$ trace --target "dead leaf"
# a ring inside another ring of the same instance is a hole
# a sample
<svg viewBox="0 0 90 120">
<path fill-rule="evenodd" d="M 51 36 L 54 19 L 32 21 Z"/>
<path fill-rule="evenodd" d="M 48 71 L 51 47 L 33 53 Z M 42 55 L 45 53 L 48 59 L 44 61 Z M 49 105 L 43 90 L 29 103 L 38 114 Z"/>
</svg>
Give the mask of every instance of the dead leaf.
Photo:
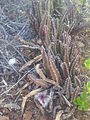
<svg viewBox="0 0 90 120">
<path fill-rule="evenodd" d="M 51 42 L 50 39 L 48 27 L 46 25 L 44 26 L 45 36 L 45 42 L 47 46 L 49 46 Z"/>
<path fill-rule="evenodd" d="M 54 85 L 58 87 L 59 88 L 60 88 L 59 84 L 56 83 L 55 80 L 53 80 L 46 78 L 45 80 L 46 82 L 52 84 L 50 85 Z"/>
<path fill-rule="evenodd" d="M 69 46 L 66 44 L 64 44 L 64 63 L 65 61 L 68 67 L 69 65 Z"/>
<path fill-rule="evenodd" d="M 40 111 L 42 114 L 43 116 L 45 113 L 45 111 L 41 104 L 36 100 L 34 98 L 34 101 L 37 107 Z"/>
<path fill-rule="evenodd" d="M 40 68 L 40 64 L 37 64 L 35 68 L 36 68 L 36 71 L 42 79 L 42 82 L 45 82 L 46 80 L 46 82 L 59 87 L 59 84 L 56 84 L 58 83 L 54 81 L 56 80 L 52 80 L 47 78 L 46 77 Z M 36 80 L 35 79 L 35 81 L 36 81 Z"/>
<path fill-rule="evenodd" d="M 63 110 L 62 110 L 58 112 L 57 113 L 55 120 L 61 120 L 61 115 L 63 114 Z"/>
<path fill-rule="evenodd" d="M 71 76 L 69 74 L 69 69 L 67 64 L 68 63 L 65 62 L 61 63 L 61 68 L 62 68 L 65 79 L 66 79 Z"/>
<path fill-rule="evenodd" d="M 62 117 L 63 120 L 69 119 L 74 113 L 76 109 L 76 106 L 74 106 L 69 113 L 63 114 Z"/>
<path fill-rule="evenodd" d="M 74 91 L 71 98 L 71 102 L 73 102 L 75 98 L 76 99 L 77 98 L 80 90 L 79 86 L 77 86 L 74 90 Z"/>
<path fill-rule="evenodd" d="M 40 64 L 37 64 L 35 68 L 36 68 L 36 71 L 43 80 L 47 79 L 46 78 L 41 69 L 40 68 Z"/>
<path fill-rule="evenodd" d="M 16 94 L 16 95 L 21 94 L 23 89 L 27 88 L 29 85 L 29 83 L 26 83 Z"/>
<path fill-rule="evenodd" d="M 46 71 L 49 69 L 49 62 L 47 54 L 44 47 L 42 45 L 41 50 L 41 51 L 43 62 L 43 66 Z"/>
<path fill-rule="evenodd" d="M 76 76 L 74 77 L 76 88 L 78 85 L 81 89 L 81 83 L 80 79 Z"/>
<path fill-rule="evenodd" d="M 50 68 L 49 69 L 53 80 L 54 79 L 58 85 L 61 81 L 61 77 L 59 72 L 56 66 L 52 57 L 51 55 L 49 59 L 50 65 L 49 63 Z"/>
<path fill-rule="evenodd" d="M 47 13 L 45 13 L 40 24 L 40 31 L 39 32 L 41 40 L 42 38 L 43 30 L 45 23 L 46 25 Z"/>
<path fill-rule="evenodd" d="M 71 95 L 72 87 L 71 78 L 69 76 L 66 80 L 65 84 L 66 94 L 67 99 L 69 99 Z"/>
<path fill-rule="evenodd" d="M 34 90 L 29 93 L 24 97 L 23 98 L 22 105 L 21 110 L 22 108 L 22 114 L 24 112 L 25 104 L 26 104 L 26 100 L 30 97 L 37 94 L 38 93 L 43 89 L 40 88 L 35 90 Z"/>
<path fill-rule="evenodd" d="M 58 39 L 57 38 L 57 32 L 55 23 L 55 19 L 53 17 L 52 22 L 52 26 L 53 30 L 54 40 Z"/>
<path fill-rule="evenodd" d="M 32 65 L 33 63 L 37 63 L 38 62 L 42 59 L 42 55 L 38 55 L 40 56 L 37 56 L 23 65 L 19 71 L 21 71 L 27 67 Z"/>
<path fill-rule="evenodd" d="M 28 75 L 29 80 L 30 80 L 36 84 L 37 85 L 43 87 L 47 87 L 47 83 L 42 79 L 39 79 L 35 78 L 35 76 L 31 74 Z"/>
<path fill-rule="evenodd" d="M 76 65 L 79 59 L 80 55 L 78 53 L 77 57 L 76 55 L 74 59 L 72 59 L 70 66 L 70 74 L 71 76 L 72 72 Z"/>
</svg>

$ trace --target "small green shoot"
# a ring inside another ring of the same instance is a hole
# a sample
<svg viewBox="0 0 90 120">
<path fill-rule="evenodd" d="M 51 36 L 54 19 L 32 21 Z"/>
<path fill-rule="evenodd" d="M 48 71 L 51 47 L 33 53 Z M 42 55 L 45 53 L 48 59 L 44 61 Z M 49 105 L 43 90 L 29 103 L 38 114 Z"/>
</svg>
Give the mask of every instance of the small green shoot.
<svg viewBox="0 0 90 120">
<path fill-rule="evenodd" d="M 89 95 L 90 93 L 90 82 L 87 82 L 87 88 Z"/>
<path fill-rule="evenodd" d="M 86 59 L 88 60 L 85 60 L 84 64 L 86 68 L 90 70 L 90 58 Z"/>
<path fill-rule="evenodd" d="M 74 101 L 74 104 L 78 106 L 78 110 L 79 110 L 83 111 L 81 110 L 87 111 L 88 109 L 87 94 L 88 93 L 84 90 L 82 94 L 80 95 L 82 96 L 78 96 Z"/>
<path fill-rule="evenodd" d="M 80 4 L 83 5 L 83 0 L 80 0 Z"/>
</svg>

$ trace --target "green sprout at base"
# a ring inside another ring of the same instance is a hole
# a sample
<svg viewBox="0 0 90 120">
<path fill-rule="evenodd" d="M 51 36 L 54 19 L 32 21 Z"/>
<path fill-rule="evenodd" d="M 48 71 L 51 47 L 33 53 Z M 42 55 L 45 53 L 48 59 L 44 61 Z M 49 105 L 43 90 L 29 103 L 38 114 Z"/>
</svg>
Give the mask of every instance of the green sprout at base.
<svg viewBox="0 0 90 120">
<path fill-rule="evenodd" d="M 88 60 L 85 60 L 84 64 L 86 68 L 90 70 L 90 58 L 86 59 Z"/>
<path fill-rule="evenodd" d="M 87 92 L 84 90 L 81 95 L 77 97 L 74 101 L 74 104 L 78 106 L 78 110 L 79 110 L 83 111 L 81 110 L 86 111 L 88 110 L 88 105 L 87 96 Z"/>
<path fill-rule="evenodd" d="M 89 95 L 90 93 L 90 82 L 87 82 L 87 88 Z"/>
</svg>

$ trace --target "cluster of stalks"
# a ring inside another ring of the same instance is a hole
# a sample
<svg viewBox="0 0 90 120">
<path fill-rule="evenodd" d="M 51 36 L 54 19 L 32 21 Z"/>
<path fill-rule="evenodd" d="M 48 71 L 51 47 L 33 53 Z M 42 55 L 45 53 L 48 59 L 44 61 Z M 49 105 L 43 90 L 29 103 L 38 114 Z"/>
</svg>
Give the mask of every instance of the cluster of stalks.
<svg viewBox="0 0 90 120">
<path fill-rule="evenodd" d="M 77 21 L 76 17 L 77 13 L 75 13 L 75 7 L 70 2 L 70 9 L 69 7 L 62 16 L 63 11 L 62 7 L 61 6 L 61 1 L 57 0 L 57 6 L 54 0 L 45 1 L 45 2 L 40 0 L 36 8 L 36 4 L 33 0 L 32 4 L 33 8 L 32 7 L 32 12 L 29 16 L 33 27 L 37 34 L 41 42 L 41 44 L 39 44 L 40 49 L 40 55 L 35 57 L 33 61 L 35 63 L 35 70 L 34 74 L 28 74 L 28 78 L 32 84 L 33 82 L 36 87 L 34 88 L 40 88 L 40 91 L 34 96 L 34 100 L 36 104 L 40 109 L 43 114 L 45 110 L 47 113 L 52 113 L 53 118 L 63 119 L 61 120 L 67 119 L 71 117 L 75 111 L 77 107 L 75 106 L 73 102 L 82 92 L 85 86 L 85 78 L 83 81 L 82 76 L 80 69 L 81 55 L 81 51 L 78 47 L 75 41 L 73 41 L 71 36 L 70 35 L 73 31 L 74 25 L 78 24 Z M 22 67 L 21 70 L 29 65 L 27 64 Z M 60 8 L 60 9 L 59 9 L 57 9 L 58 4 Z M 62 12 L 60 15 L 60 10 L 61 8 Z M 68 21 L 70 23 L 67 25 Z"/>
<path fill-rule="evenodd" d="M 39 0 L 39 2 L 36 1 L 32 1 L 32 10 L 31 15 L 29 12 L 30 16 L 29 14 L 31 22 L 31 23 L 34 28 L 34 29 L 38 35 L 39 31 L 39 29 L 42 18 L 44 13 L 47 12 L 48 18 L 48 27 L 51 27 L 49 26 L 50 20 L 53 16 L 56 20 L 57 26 L 56 25 L 57 29 L 57 32 L 58 36 L 62 36 L 62 34 L 64 30 L 68 32 L 71 35 L 77 33 L 77 32 L 83 30 L 81 29 L 88 28 L 90 26 L 89 21 L 87 22 L 86 23 L 84 19 L 88 19 L 86 15 L 88 15 L 85 12 L 86 8 L 85 3 L 87 2 L 83 1 L 82 4 L 78 5 L 78 4 L 76 5 L 75 1 L 68 0 L 62 1 L 64 0 Z M 83 14 L 84 12 L 84 16 Z"/>
<path fill-rule="evenodd" d="M 64 120 L 65 119 L 67 119 L 72 116 L 75 111 L 77 107 L 75 106 L 73 102 L 75 98 L 77 98 L 81 93 L 82 92 L 85 81 L 83 80 L 82 82 L 82 79 L 80 69 L 80 65 L 81 55 L 80 50 L 75 42 L 76 41 L 73 41 L 70 35 L 65 31 L 63 31 L 63 33 L 60 37 L 58 34 L 58 28 L 57 19 L 50 17 L 47 12 L 46 12 L 42 18 L 42 19 L 39 25 L 40 25 L 38 29 L 36 29 L 36 23 L 34 20 L 34 27 L 37 31 L 40 39 L 41 40 L 40 51 L 41 54 L 40 55 L 41 58 L 39 63 L 35 65 L 35 67 L 36 73 L 28 75 L 28 79 L 33 83 L 39 88 L 39 87 L 42 89 L 41 92 L 36 95 L 35 96 L 35 101 L 39 101 L 39 103 L 36 103 L 42 105 L 42 109 L 52 114 L 55 119 L 55 115 L 57 119 L 58 112 L 59 113 L 60 113 L 59 117 Z M 56 114 L 57 112 L 57 116 Z"/>
</svg>

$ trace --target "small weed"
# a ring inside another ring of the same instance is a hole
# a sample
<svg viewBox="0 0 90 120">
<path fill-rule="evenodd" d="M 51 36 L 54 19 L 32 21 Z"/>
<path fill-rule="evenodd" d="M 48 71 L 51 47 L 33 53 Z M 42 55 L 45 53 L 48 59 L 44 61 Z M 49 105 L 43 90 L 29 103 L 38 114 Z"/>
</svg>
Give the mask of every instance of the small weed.
<svg viewBox="0 0 90 120">
<path fill-rule="evenodd" d="M 88 109 L 87 94 L 88 93 L 84 90 L 81 95 L 82 96 L 78 96 L 74 101 L 74 104 L 78 106 L 78 110 L 82 110 L 87 111 Z"/>
<path fill-rule="evenodd" d="M 80 0 L 80 4 L 83 5 L 83 0 Z"/>
<path fill-rule="evenodd" d="M 86 59 L 88 60 L 85 60 L 84 64 L 85 66 L 85 68 L 90 69 L 90 58 Z"/>
<path fill-rule="evenodd" d="M 90 82 L 87 82 L 87 88 L 89 95 L 90 93 Z"/>
<path fill-rule="evenodd" d="M 78 110 L 82 110 L 87 111 L 88 109 L 88 104 L 87 97 L 90 92 L 90 82 L 87 82 L 87 90 L 86 92 L 86 90 L 83 91 L 81 95 L 82 96 L 78 96 L 75 100 L 74 98 L 74 104 L 78 106 Z M 87 92 L 88 90 L 88 93 L 87 95 Z"/>
</svg>

